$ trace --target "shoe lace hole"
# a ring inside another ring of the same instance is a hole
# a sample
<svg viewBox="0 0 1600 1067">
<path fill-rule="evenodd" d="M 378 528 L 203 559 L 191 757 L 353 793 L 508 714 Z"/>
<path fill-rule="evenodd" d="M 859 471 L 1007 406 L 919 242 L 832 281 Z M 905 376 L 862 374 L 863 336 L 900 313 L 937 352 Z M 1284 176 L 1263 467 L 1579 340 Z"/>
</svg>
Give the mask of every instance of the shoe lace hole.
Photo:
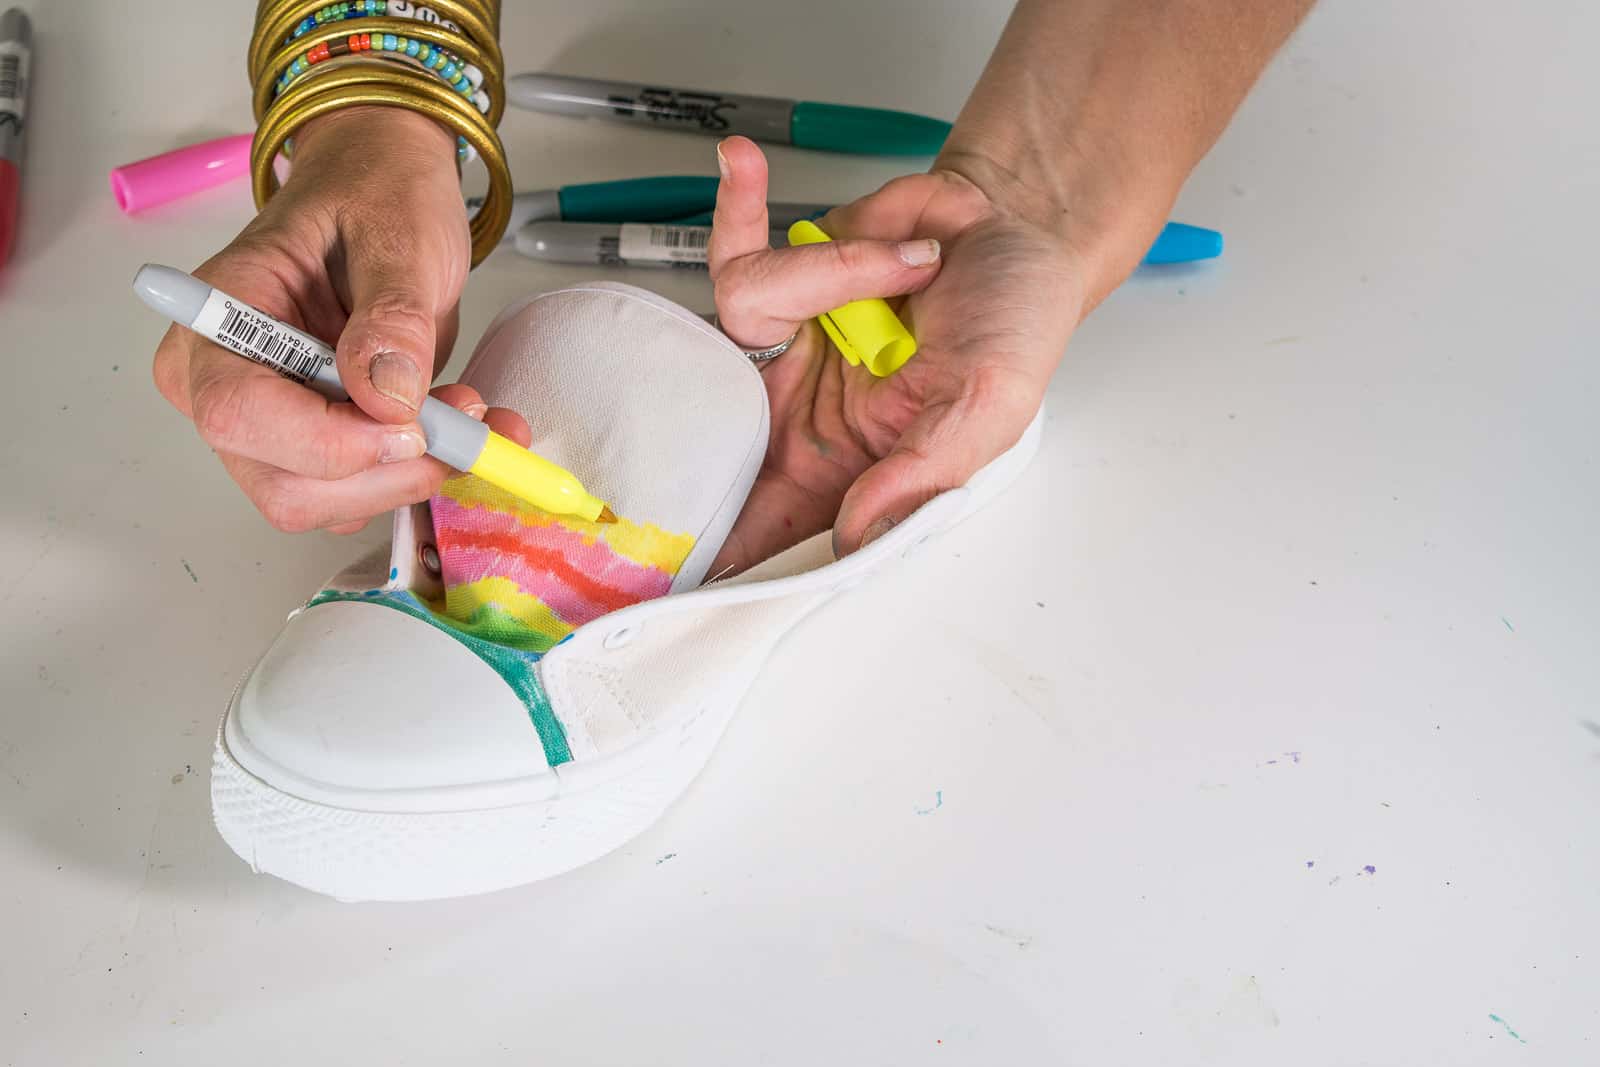
<svg viewBox="0 0 1600 1067">
<path fill-rule="evenodd" d="M 422 543 L 419 547 L 418 554 L 421 565 L 432 575 L 437 576 L 441 574 L 441 561 L 436 546 L 431 543 Z"/>
</svg>

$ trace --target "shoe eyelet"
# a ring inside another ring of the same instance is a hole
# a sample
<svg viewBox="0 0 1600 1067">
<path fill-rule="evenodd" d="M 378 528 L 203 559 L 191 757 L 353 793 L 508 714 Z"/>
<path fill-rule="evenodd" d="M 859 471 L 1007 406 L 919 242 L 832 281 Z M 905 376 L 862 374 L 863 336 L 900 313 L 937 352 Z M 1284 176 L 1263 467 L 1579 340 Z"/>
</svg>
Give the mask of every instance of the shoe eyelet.
<svg viewBox="0 0 1600 1067">
<path fill-rule="evenodd" d="M 603 642 L 604 647 L 609 650 L 614 650 L 622 648 L 632 643 L 639 631 L 639 626 L 625 626 L 607 635 Z"/>
<path fill-rule="evenodd" d="M 418 554 L 421 565 L 432 575 L 439 576 L 441 572 L 441 562 L 435 544 L 425 542 L 419 545 Z"/>
</svg>

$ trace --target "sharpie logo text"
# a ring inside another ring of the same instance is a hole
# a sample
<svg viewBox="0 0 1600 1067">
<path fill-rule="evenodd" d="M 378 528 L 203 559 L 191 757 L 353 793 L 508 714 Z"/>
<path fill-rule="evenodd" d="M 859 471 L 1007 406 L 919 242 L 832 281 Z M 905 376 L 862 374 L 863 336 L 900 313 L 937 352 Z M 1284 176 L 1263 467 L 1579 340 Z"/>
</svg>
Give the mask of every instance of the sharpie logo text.
<svg viewBox="0 0 1600 1067">
<path fill-rule="evenodd" d="M 694 125 L 706 131 L 719 132 L 729 129 L 731 123 L 724 113 L 736 110 L 738 104 L 712 94 L 681 92 L 668 89 L 644 88 L 636 97 L 611 95 L 606 98 L 616 114 L 626 117 L 643 117 L 653 121 L 676 124 Z"/>
</svg>

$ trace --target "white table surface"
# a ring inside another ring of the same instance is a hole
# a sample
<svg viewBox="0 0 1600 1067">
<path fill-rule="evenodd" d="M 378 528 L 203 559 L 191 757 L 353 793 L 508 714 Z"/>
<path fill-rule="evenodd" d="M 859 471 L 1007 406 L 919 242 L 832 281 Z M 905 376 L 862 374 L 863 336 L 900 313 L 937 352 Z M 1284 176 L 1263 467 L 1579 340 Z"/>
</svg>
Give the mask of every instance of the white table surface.
<svg viewBox="0 0 1600 1067">
<path fill-rule="evenodd" d="M 1220 263 L 1138 275 L 1083 327 L 1052 387 L 1045 449 L 1016 491 L 926 552 L 813 617 L 778 650 L 704 776 L 656 828 L 616 854 L 561 879 L 476 899 L 404 906 L 345 906 L 248 871 L 211 829 L 206 784 L 213 728 L 231 687 L 300 599 L 380 531 L 353 540 L 272 533 L 149 381 L 160 325 L 126 288 L 142 260 L 196 265 L 251 213 L 243 183 L 133 218 L 119 216 L 104 183 L 112 165 L 248 126 L 243 60 L 251 3 L 23 2 L 37 17 L 37 80 L 22 245 L 0 280 L 0 347 L 10 384 L 0 403 L 0 1064 L 1445 1064 L 1600 1063 L 1600 465 L 1600 298 L 1596 294 L 1600 8 L 1588 3 L 1332 2 L 1311 17 L 1190 183 L 1174 215 L 1227 233 Z M 803 4 L 507 3 L 510 64 L 954 113 L 1003 23 L 999 0 L 816 0 Z M 712 169 L 712 141 L 511 112 L 503 126 L 520 186 Z M 872 189 L 902 165 L 774 150 L 776 196 L 845 197 Z M 475 273 L 465 297 L 465 339 L 512 297 L 589 275 L 500 254 Z M 639 271 L 628 277 L 708 311 L 704 279 Z M 900 626 L 899 657 L 855 655 L 853 633 Z"/>
</svg>

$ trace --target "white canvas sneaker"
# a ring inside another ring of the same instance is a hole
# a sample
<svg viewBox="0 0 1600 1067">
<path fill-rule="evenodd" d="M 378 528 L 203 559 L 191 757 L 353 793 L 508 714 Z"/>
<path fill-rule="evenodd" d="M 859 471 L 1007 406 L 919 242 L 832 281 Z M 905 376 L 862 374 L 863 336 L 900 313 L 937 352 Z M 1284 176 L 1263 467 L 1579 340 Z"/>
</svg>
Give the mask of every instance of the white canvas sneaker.
<svg viewBox="0 0 1600 1067">
<path fill-rule="evenodd" d="M 216 824 L 226 842 L 256 870 L 344 900 L 415 900 L 481 893 L 549 877 L 598 858 L 648 829 L 700 771 L 772 647 L 804 614 L 960 521 L 1016 479 L 1038 448 L 1040 417 L 1013 448 L 959 489 L 940 495 L 863 550 L 837 561 L 825 532 L 729 580 L 701 584 L 743 503 L 766 451 L 769 417 L 760 376 L 736 347 L 692 313 L 643 290 L 599 282 L 532 298 L 509 307 L 491 324 L 463 376 L 492 404 L 518 410 L 535 430 L 533 449 L 576 471 L 619 514 L 693 539 L 674 575 L 646 600 L 584 621 L 547 651 L 496 644 L 482 629 L 442 616 L 445 597 L 428 503 L 396 512 L 392 545 L 347 568 L 297 612 L 234 693 L 219 730 L 213 762 L 212 798 Z M 598 578 L 615 577 L 615 566 L 583 556 Z"/>
</svg>

